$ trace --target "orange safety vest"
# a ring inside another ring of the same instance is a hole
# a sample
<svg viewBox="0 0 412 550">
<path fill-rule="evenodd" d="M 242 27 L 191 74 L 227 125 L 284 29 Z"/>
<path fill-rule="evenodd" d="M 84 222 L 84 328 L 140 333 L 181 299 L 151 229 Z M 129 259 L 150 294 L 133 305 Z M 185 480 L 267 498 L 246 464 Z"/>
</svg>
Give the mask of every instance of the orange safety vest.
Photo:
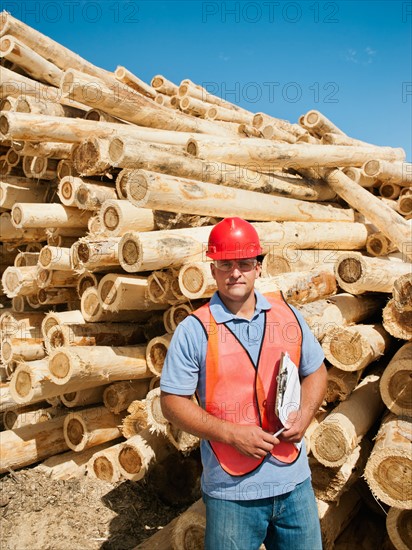
<svg viewBox="0 0 412 550">
<path fill-rule="evenodd" d="M 208 337 L 206 360 L 206 411 L 219 418 L 243 425 L 251 424 L 260 426 L 267 432 L 274 433 L 283 426 L 275 413 L 275 406 L 277 382 L 281 353 L 287 351 L 295 365 L 299 366 L 301 353 L 302 331 L 295 314 L 285 301 L 281 292 L 264 295 L 271 305 L 271 309 L 265 312 L 264 333 L 256 369 L 247 351 L 236 337 L 224 323 L 218 324 L 211 313 L 208 303 L 192 313 L 202 324 Z M 209 441 L 212 448 L 222 468 L 232 476 L 242 476 L 255 470 L 265 460 L 245 456 L 232 446 L 221 442 Z M 292 463 L 298 458 L 299 452 L 293 443 L 282 441 L 271 449 L 271 454 L 283 463 Z"/>
</svg>

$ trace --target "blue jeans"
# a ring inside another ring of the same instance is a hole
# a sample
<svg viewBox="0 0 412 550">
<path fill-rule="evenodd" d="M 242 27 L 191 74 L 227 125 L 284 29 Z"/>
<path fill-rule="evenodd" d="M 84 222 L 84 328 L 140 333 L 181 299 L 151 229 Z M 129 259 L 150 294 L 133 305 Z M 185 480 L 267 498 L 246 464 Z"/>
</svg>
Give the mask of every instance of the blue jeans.
<svg viewBox="0 0 412 550">
<path fill-rule="evenodd" d="M 267 550 L 322 550 L 321 534 L 317 507 L 310 479 L 310 478 L 299 484 L 290 492 L 278 496 L 256 500 L 242 501 L 234 501 L 215 499 L 203 493 L 203 497 L 206 507 L 206 525 L 205 550 L 258 550 L 261 544 L 265 544 Z"/>
</svg>

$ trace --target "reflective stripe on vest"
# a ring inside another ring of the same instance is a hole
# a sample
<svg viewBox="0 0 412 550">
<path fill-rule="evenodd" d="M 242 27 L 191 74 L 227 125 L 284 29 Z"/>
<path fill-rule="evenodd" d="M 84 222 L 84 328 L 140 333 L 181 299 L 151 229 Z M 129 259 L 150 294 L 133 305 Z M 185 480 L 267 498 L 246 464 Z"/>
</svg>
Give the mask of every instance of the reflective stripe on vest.
<svg viewBox="0 0 412 550">
<path fill-rule="evenodd" d="M 206 360 L 206 379 L 205 410 L 219 418 L 236 423 L 246 425 L 251 424 L 260 426 L 266 431 L 274 433 L 282 426 L 275 413 L 275 401 L 278 373 L 281 353 L 287 351 L 295 365 L 299 366 L 301 353 L 302 333 L 301 328 L 292 310 L 285 302 L 281 293 L 264 294 L 271 305 L 271 309 L 265 312 L 265 326 L 259 354 L 257 368 L 254 367 L 251 357 L 236 337 L 224 323 L 216 323 L 208 303 L 192 313 L 202 324 L 208 336 Z M 222 468 L 231 475 L 236 476 L 244 475 L 256 469 L 265 460 L 247 457 L 228 444 L 210 441 L 211 446 Z M 283 463 L 293 463 L 300 453 L 292 443 L 282 441 L 271 450 L 271 454 Z"/>
</svg>

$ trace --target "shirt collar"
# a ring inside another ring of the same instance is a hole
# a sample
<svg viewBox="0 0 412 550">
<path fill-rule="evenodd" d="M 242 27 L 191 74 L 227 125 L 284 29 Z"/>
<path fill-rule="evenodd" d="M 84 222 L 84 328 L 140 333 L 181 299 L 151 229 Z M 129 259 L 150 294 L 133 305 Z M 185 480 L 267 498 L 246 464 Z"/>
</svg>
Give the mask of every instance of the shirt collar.
<svg viewBox="0 0 412 550">
<path fill-rule="evenodd" d="M 211 298 L 209 303 L 211 312 L 214 318 L 217 323 L 225 323 L 232 320 L 245 320 L 245 319 L 236 315 L 229 311 L 220 298 L 217 291 Z M 254 318 L 263 311 L 271 309 L 271 305 L 267 299 L 259 292 L 255 289 L 256 304 Z"/>
</svg>

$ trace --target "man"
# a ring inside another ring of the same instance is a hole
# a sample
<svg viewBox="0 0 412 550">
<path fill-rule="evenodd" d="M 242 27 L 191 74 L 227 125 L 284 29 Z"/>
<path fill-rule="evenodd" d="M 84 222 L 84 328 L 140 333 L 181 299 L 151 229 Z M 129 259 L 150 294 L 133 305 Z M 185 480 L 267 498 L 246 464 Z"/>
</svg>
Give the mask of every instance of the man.
<svg viewBox="0 0 412 550">
<path fill-rule="evenodd" d="M 253 288 L 262 270 L 258 259 L 262 252 L 257 233 L 251 224 L 239 218 L 226 218 L 215 226 L 210 233 L 207 254 L 212 260 L 211 271 L 218 289 L 209 302 L 179 324 L 171 342 L 161 377 L 161 402 L 164 415 L 174 425 L 201 438 L 202 473 L 202 491 L 206 509 L 205 550 L 256 550 L 264 542 L 267 549 L 322 550 L 317 508 L 310 480 L 310 473 L 303 438 L 305 431 L 324 398 L 327 377 L 322 350 L 298 311 L 285 303 L 280 293 L 263 296 Z M 282 425 L 275 413 L 275 397 L 280 360 L 283 352 L 288 352 L 299 371 L 301 383 L 301 409 L 290 413 L 284 431 L 276 436 Z M 190 399 L 195 392 L 200 406 Z"/>
</svg>

